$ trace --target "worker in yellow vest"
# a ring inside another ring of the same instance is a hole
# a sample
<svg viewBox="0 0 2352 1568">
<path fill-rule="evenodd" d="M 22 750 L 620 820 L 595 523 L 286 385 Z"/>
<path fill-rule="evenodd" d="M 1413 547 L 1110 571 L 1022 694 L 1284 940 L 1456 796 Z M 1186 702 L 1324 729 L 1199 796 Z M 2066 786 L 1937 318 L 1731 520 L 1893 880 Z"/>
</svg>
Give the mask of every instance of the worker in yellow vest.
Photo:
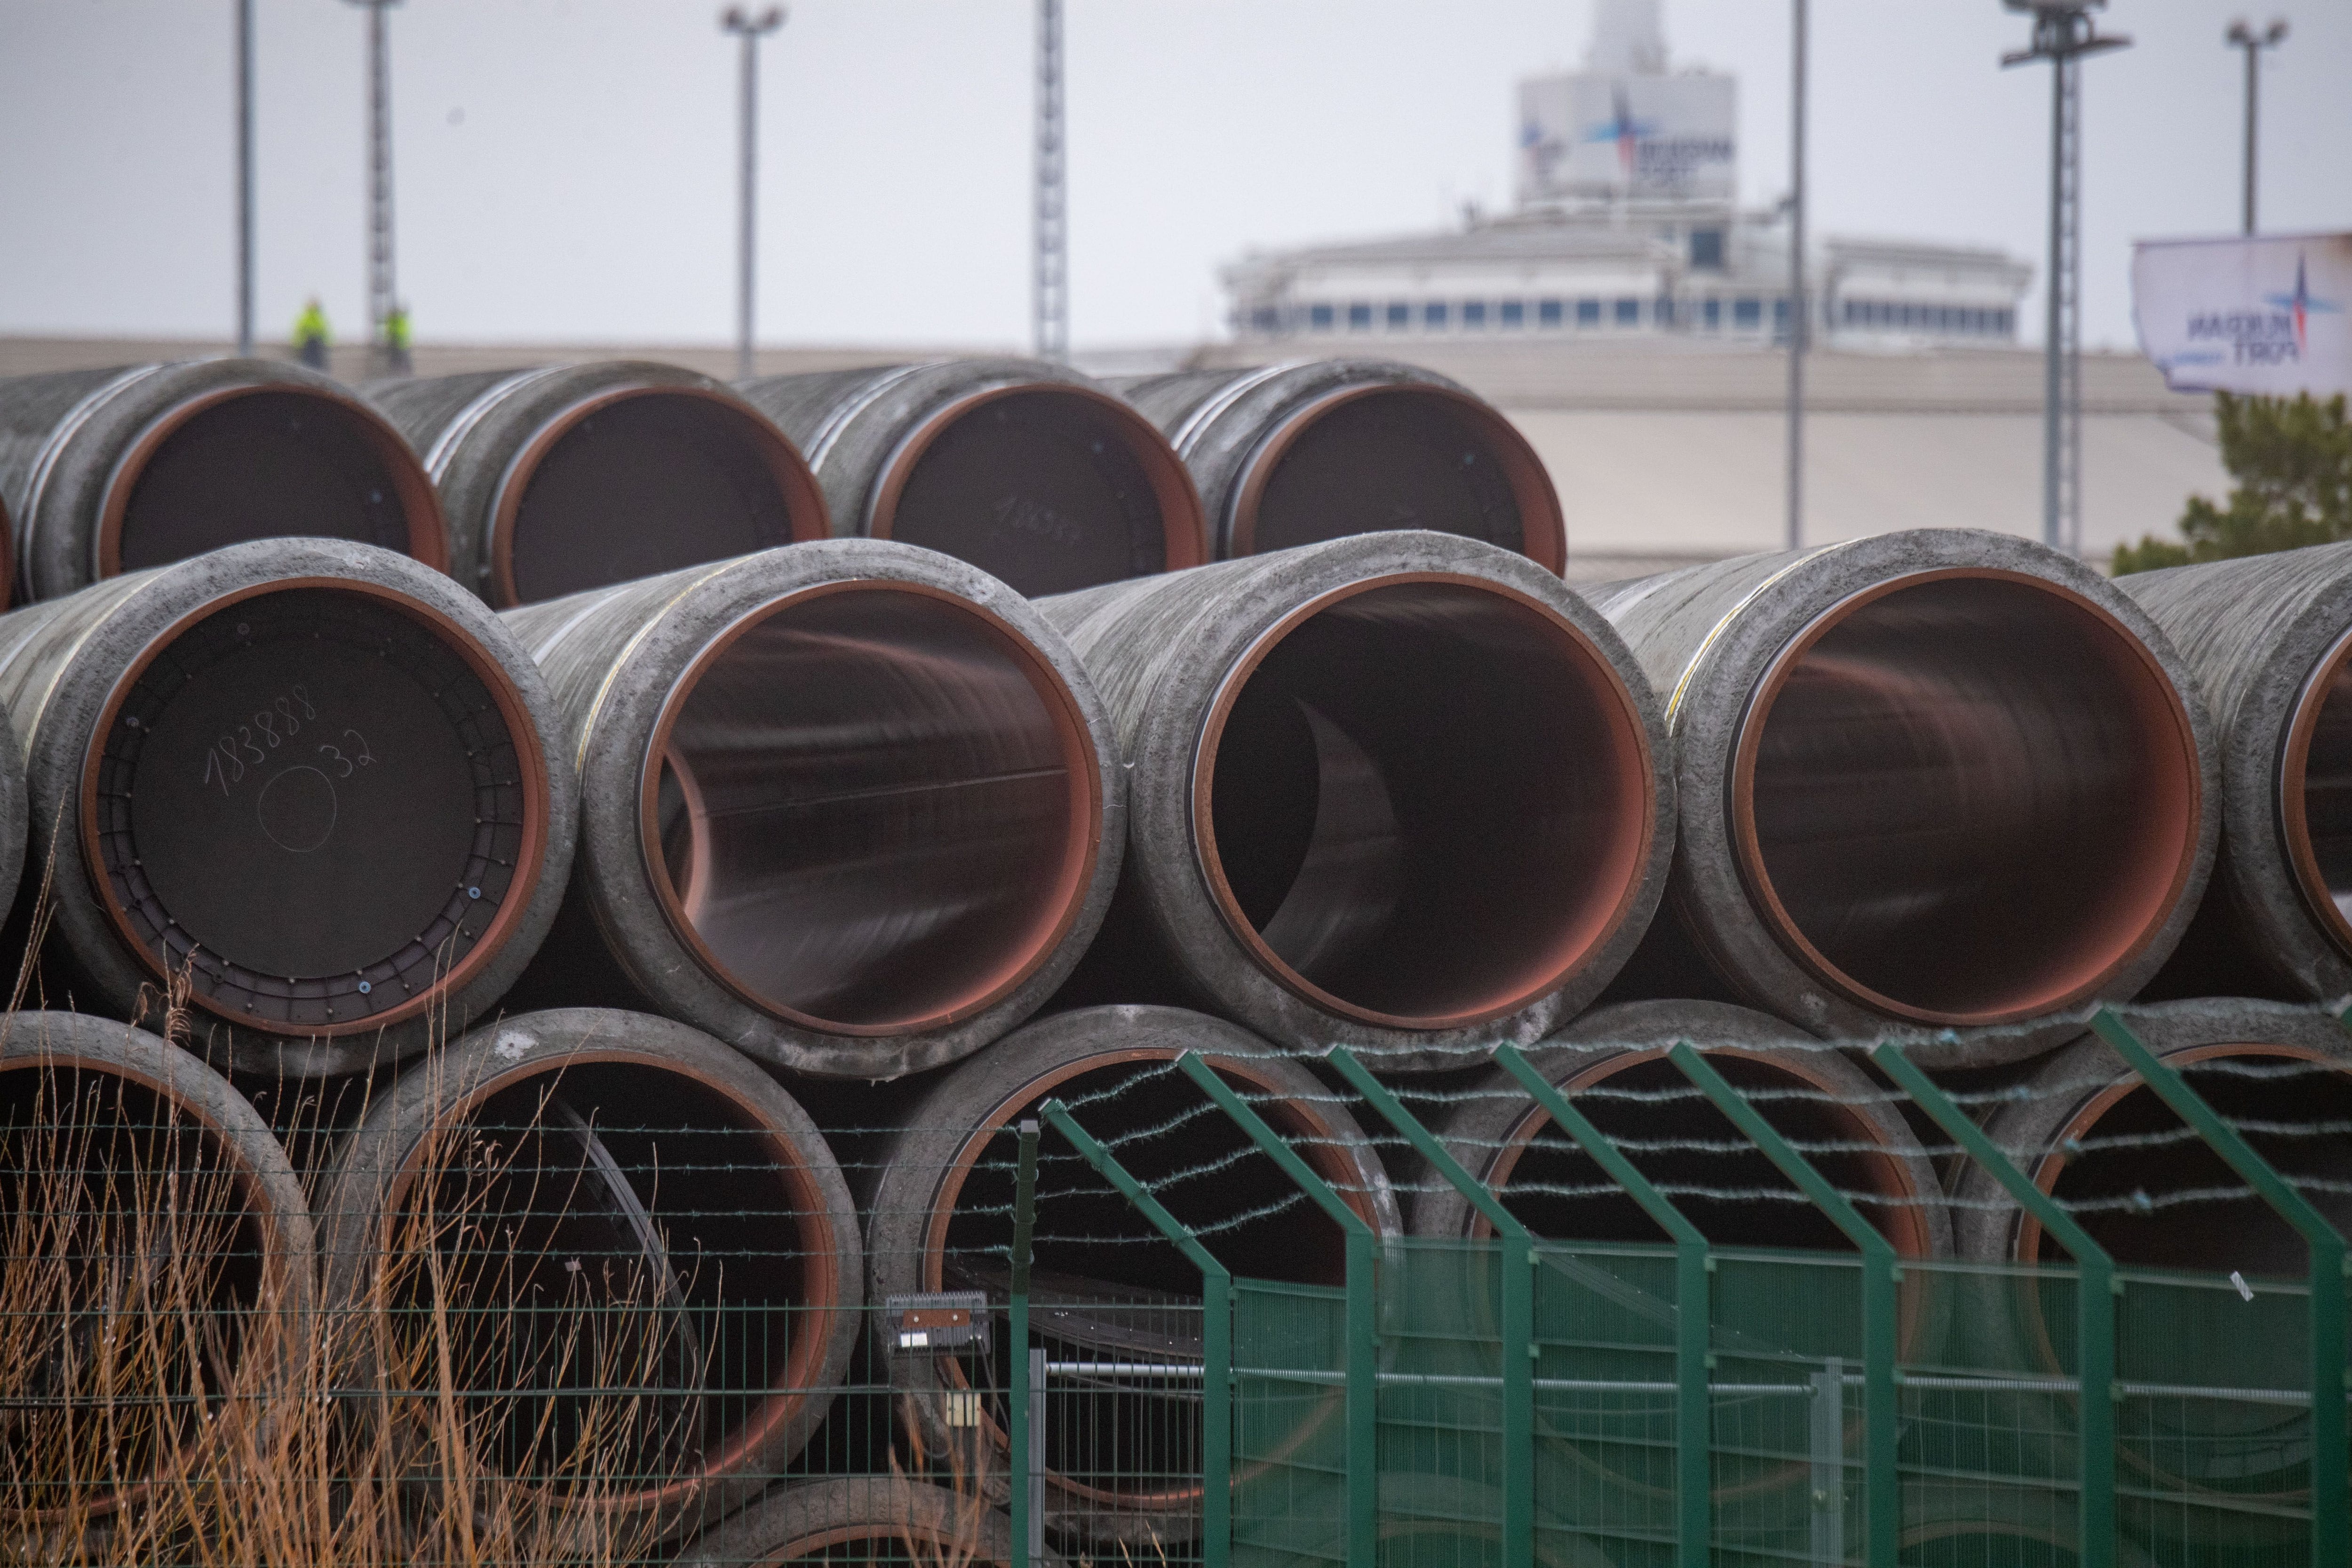
<svg viewBox="0 0 2352 1568">
<path fill-rule="evenodd" d="M 300 362 L 307 366 L 321 370 L 327 367 L 327 353 L 331 339 L 331 329 L 319 299 L 314 296 L 308 300 L 294 327 L 293 337 Z"/>
</svg>

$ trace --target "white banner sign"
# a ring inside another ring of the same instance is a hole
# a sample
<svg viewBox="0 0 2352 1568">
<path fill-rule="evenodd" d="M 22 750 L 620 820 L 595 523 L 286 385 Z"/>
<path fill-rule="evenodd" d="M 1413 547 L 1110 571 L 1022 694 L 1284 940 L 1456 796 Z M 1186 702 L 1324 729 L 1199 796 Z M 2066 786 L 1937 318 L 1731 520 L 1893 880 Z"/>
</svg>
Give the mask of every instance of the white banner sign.
<svg viewBox="0 0 2352 1568">
<path fill-rule="evenodd" d="M 1735 82 L 1728 76 L 1699 75 L 1660 77 L 1586 74 L 1527 80 L 1520 83 L 1520 194 L 1523 199 L 1649 197 L 1730 199 L 1736 195 Z"/>
<path fill-rule="evenodd" d="M 2352 391 L 2352 235 L 2140 242 L 2134 258 L 2134 312 L 2142 348 L 2175 391 L 2223 391 L 2287 396 L 2305 391 L 2322 397 Z"/>
</svg>

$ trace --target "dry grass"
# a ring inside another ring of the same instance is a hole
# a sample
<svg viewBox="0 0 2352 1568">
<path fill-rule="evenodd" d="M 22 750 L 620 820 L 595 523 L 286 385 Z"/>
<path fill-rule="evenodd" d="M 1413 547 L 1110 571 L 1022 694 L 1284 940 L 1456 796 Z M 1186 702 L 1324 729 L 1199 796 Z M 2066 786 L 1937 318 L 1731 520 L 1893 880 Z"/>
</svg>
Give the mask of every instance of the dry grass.
<svg viewBox="0 0 2352 1568">
<path fill-rule="evenodd" d="M 614 1564 L 652 1560 L 665 1520 L 619 1500 L 679 1478 L 646 1473 L 648 1459 L 685 1467 L 675 1397 L 661 1394 L 665 1316 L 575 1275 L 572 1297 L 530 1312 L 511 1268 L 469 1267 L 467 1243 L 502 1216 L 467 1200 L 538 1194 L 480 1137 L 453 1138 L 427 1155 L 451 1163 L 374 1275 L 370 1310 L 304 1312 L 257 1261 L 231 1173 L 209 1160 L 200 1130 L 132 1101 L 111 1079 L 39 1069 L 35 1102 L 0 1137 L 0 1564 L 185 1564 L 197 1568 L 375 1568 L 379 1565 Z"/>
</svg>

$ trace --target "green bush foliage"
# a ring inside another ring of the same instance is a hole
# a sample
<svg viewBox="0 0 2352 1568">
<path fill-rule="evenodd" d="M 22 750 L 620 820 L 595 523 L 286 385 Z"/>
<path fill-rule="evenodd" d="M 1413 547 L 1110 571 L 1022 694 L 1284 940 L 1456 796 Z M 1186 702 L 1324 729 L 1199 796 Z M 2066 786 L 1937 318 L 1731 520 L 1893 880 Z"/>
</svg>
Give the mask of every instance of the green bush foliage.
<svg viewBox="0 0 2352 1568">
<path fill-rule="evenodd" d="M 2145 535 L 2140 543 L 2117 546 L 2111 567 L 2116 575 L 2208 561 L 2265 553 L 2352 538 L 2352 428 L 2344 395 L 2319 403 L 2305 393 L 2292 399 L 2216 395 L 2221 459 L 2236 484 L 2225 506 L 2192 496 L 2179 522 L 2180 541 Z"/>
</svg>

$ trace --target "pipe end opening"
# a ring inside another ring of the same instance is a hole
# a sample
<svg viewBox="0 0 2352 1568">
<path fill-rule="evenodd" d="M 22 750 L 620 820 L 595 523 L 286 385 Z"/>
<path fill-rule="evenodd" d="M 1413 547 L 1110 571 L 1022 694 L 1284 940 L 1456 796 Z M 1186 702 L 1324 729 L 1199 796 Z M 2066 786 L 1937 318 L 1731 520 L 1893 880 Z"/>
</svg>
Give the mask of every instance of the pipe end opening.
<svg viewBox="0 0 2352 1568">
<path fill-rule="evenodd" d="M 1790 643 L 1759 681 L 1737 734 L 1731 785 L 1734 849 L 1760 913 L 1783 946 L 1827 984 L 1872 1010 L 1937 1025 L 2010 1023 L 2090 998 L 2139 954 L 2175 911 L 2197 854 L 2202 784 L 2193 732 L 2182 700 L 2156 658 L 2119 621 L 2082 595 L 2036 577 L 1965 568 L 1906 576 L 1841 603 Z"/>
<path fill-rule="evenodd" d="M 780 430 L 731 399 L 695 388 L 637 387 L 600 395 L 564 412 L 527 447 L 500 493 L 492 542 L 491 592 L 501 605 L 534 603 L 826 535 L 824 500 L 805 464 Z"/>
<path fill-rule="evenodd" d="M 1103 813 L 1094 746 L 1072 694 L 1039 653 L 986 610 L 926 587 L 869 581 L 795 595 L 751 615 L 714 641 L 678 681 L 650 746 L 640 812 L 648 869 L 675 931 L 711 974 L 768 1013 L 831 1033 L 891 1035 L 940 1028 L 990 1007 L 1047 963 L 1088 894 Z"/>
<path fill-rule="evenodd" d="M 1494 583 L 1434 575 L 1381 578 L 1321 597 L 1295 614 L 1228 675 L 1204 728 L 1193 784 L 1194 835 L 1212 892 L 1232 931 L 1272 975 L 1317 1004 L 1366 1022 L 1420 1030 L 1462 1026 L 1514 1012 L 1561 985 L 1615 933 L 1639 890 L 1655 826 L 1651 753 L 1633 699 L 1606 658 L 1554 611 Z"/>
</svg>

